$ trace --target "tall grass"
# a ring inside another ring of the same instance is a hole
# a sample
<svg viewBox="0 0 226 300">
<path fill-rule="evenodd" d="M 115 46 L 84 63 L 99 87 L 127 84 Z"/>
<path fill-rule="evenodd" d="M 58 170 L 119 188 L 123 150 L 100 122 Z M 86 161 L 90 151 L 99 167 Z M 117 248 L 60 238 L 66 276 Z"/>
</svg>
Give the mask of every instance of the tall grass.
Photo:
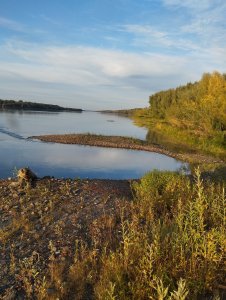
<svg viewBox="0 0 226 300">
<path fill-rule="evenodd" d="M 135 184 L 136 199 L 133 208 L 132 220 L 122 223 L 123 232 L 121 245 L 117 251 L 104 260 L 103 272 L 101 277 L 102 291 L 98 299 L 105 299 L 105 293 L 111 291 L 116 299 L 201 299 L 201 297 L 208 299 L 208 295 L 217 296 L 224 279 L 224 268 L 223 270 L 225 247 L 225 196 L 222 187 L 209 184 L 204 186 L 197 171 L 195 184 L 191 184 L 189 180 L 181 175 L 169 173 L 162 173 L 156 171 L 145 176 L 140 183 Z"/>
<path fill-rule="evenodd" d="M 37 269 L 42 263 L 41 254 L 34 253 L 30 259 L 26 258 L 19 266 L 19 276 L 26 297 L 32 299 L 97 299 L 101 300 L 160 299 L 176 300 L 191 299 L 223 299 L 226 287 L 224 281 L 225 272 L 224 268 L 226 239 L 225 234 L 226 198 L 223 184 L 202 181 L 199 170 L 193 179 L 176 173 L 154 171 L 144 176 L 141 181 L 133 184 L 134 200 L 113 217 L 103 216 L 95 221 L 90 231 L 91 242 L 76 241 L 72 256 L 67 260 L 63 261 L 56 257 L 55 252 L 54 242 L 49 242 L 49 262 L 45 269 Z"/>
</svg>

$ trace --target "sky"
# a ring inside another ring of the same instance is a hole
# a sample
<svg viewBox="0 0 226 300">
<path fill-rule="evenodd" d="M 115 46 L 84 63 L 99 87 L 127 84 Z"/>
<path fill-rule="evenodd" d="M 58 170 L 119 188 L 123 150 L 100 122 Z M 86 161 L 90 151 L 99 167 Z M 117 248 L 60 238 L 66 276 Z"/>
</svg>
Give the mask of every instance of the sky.
<svg viewBox="0 0 226 300">
<path fill-rule="evenodd" d="M 0 0 L 0 99 L 12 99 L 57 104 L 61 106 L 95 110 L 104 109 L 119 109 L 141 107 L 147 107 L 150 95 L 156 92 L 199 80 L 203 73 L 217 71 L 226 73 L 226 0 L 85 0 Z"/>
</svg>

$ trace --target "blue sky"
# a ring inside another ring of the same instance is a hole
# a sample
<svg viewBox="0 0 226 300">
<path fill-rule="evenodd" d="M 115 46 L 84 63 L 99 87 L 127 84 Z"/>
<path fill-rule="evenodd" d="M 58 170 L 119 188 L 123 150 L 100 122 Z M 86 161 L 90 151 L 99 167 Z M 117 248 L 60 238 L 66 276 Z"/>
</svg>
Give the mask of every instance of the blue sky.
<svg viewBox="0 0 226 300">
<path fill-rule="evenodd" d="M 38 0 L 0 0 L 0 99 L 20 99 L 87 109 L 116 109 L 140 107 L 148 106 L 148 99 L 149 95 L 160 90 L 177 86 L 192 81 L 199 80 L 203 73 L 215 71 L 226 72 L 226 0 L 220 0 L 138 0 Z"/>
</svg>

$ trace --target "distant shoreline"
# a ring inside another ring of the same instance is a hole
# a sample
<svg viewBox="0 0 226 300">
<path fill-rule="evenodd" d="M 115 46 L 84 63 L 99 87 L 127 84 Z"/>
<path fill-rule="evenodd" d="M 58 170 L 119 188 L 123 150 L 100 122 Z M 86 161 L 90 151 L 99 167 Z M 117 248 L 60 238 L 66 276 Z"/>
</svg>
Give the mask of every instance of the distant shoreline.
<svg viewBox="0 0 226 300">
<path fill-rule="evenodd" d="M 17 101 L 13 100 L 1 100 L 0 98 L 0 111 L 41 111 L 60 112 L 82 112 L 83 110 L 79 108 L 69 108 L 63 107 L 56 105 L 40 103 L 30 102 L 25 101 L 21 100 Z"/>
<path fill-rule="evenodd" d="M 195 153 L 180 153 L 172 152 L 164 148 L 160 145 L 156 144 L 149 144 L 145 141 L 133 138 L 128 137 L 116 136 L 107 136 L 91 134 L 65 134 L 61 135 L 48 135 L 32 136 L 28 139 L 37 139 L 41 141 L 46 142 L 66 144 L 72 144 L 92 146 L 100 147 L 117 148 L 135 150 L 139 150 L 153 152 L 169 156 L 176 159 L 186 162 L 191 163 L 222 163 L 222 161 L 213 157 L 201 154 Z"/>
</svg>

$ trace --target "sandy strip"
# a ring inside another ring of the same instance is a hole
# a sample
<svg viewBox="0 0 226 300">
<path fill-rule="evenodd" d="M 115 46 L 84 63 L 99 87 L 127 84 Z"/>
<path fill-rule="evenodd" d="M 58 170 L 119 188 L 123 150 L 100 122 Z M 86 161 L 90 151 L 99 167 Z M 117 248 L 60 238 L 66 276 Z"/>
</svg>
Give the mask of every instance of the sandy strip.
<svg viewBox="0 0 226 300">
<path fill-rule="evenodd" d="M 127 137 L 115 136 L 107 136 L 87 134 L 64 134 L 62 135 L 49 135 L 33 136 L 28 138 L 37 139 L 44 142 L 60 143 L 65 144 L 72 144 L 93 146 L 113 148 L 119 148 L 145 151 L 154 152 L 166 155 L 182 161 L 196 163 L 223 163 L 220 159 L 205 155 L 196 153 L 178 153 L 172 152 L 164 148 L 160 145 L 154 144 L 149 144 L 145 141 L 137 139 Z"/>
</svg>

